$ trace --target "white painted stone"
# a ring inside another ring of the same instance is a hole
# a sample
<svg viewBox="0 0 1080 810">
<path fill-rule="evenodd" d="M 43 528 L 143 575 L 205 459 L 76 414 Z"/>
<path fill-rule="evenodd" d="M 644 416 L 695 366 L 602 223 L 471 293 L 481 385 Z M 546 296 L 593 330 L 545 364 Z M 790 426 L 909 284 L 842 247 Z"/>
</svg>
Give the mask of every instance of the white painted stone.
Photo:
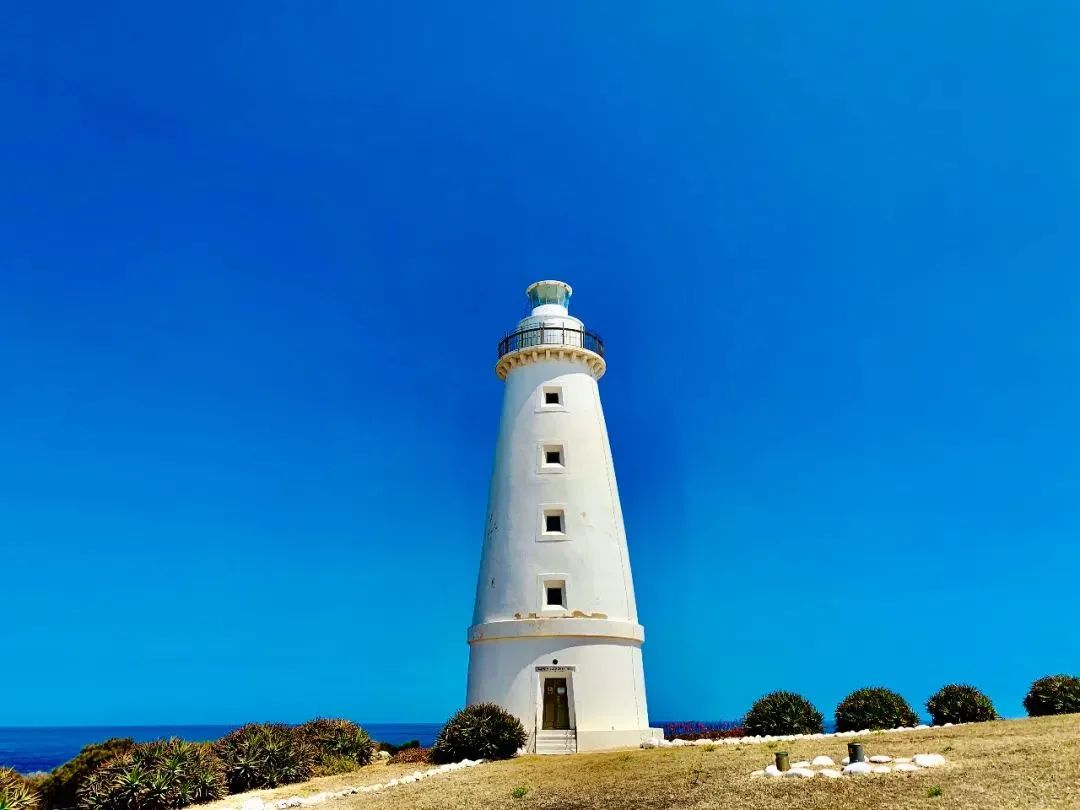
<svg viewBox="0 0 1080 810">
<path fill-rule="evenodd" d="M 869 762 L 876 764 L 881 764 L 888 763 L 892 761 L 892 757 L 885 755 L 876 755 L 869 757 Z"/>
<path fill-rule="evenodd" d="M 891 768 L 887 765 L 881 764 L 871 765 L 871 771 L 876 774 L 886 774 L 891 772 Z"/>
<path fill-rule="evenodd" d="M 954 723 L 950 722 L 945 722 L 942 727 L 946 727 L 945 728 L 954 726 Z"/>
<path fill-rule="evenodd" d="M 893 766 L 893 770 L 897 772 L 912 772 L 922 770 L 919 767 L 909 762 L 898 762 Z"/>
<path fill-rule="evenodd" d="M 867 774 L 872 772 L 870 763 L 864 762 L 856 762 L 844 766 L 843 771 L 844 774 Z"/>
<path fill-rule="evenodd" d="M 832 758 L 824 755 L 816 756 L 811 762 L 811 765 L 817 767 L 824 767 L 822 766 L 830 767 L 835 764 Z"/>
<path fill-rule="evenodd" d="M 939 767 L 945 764 L 946 760 L 941 754 L 917 754 L 912 759 L 913 763 L 921 767 L 930 768 Z"/>
<path fill-rule="evenodd" d="M 769 764 L 764 770 L 765 777 L 771 777 L 773 778 L 780 777 L 784 774 L 773 764 Z"/>
<path fill-rule="evenodd" d="M 804 761 L 799 761 L 791 764 L 791 768 L 809 768 L 811 764 L 811 761 L 802 760 Z"/>
<path fill-rule="evenodd" d="M 783 774 L 787 778 L 812 778 L 816 775 L 814 771 L 805 767 L 793 767 Z"/>
<path fill-rule="evenodd" d="M 661 730 L 650 728 L 641 653 L 644 632 L 638 618 L 623 518 L 597 380 L 605 373 L 605 360 L 582 339 L 583 322 L 568 313 L 570 286 L 555 280 L 529 286 L 532 313 L 518 323 L 518 329 L 533 329 L 497 361 L 496 373 L 505 383 L 472 624 L 468 632 L 470 651 L 466 704 L 496 703 L 517 717 L 528 730 L 542 726 L 542 681 L 549 677 L 567 678 L 570 724 L 577 732 L 577 750 L 583 751 L 639 745 L 643 739 L 662 736 Z M 565 607 L 547 607 L 545 580 L 565 581 Z M 548 532 L 543 519 L 548 508 L 562 511 L 562 532 Z M 556 445 L 562 447 L 563 465 L 547 465 L 543 448 Z M 560 392 L 560 403 L 546 404 L 545 391 Z"/>
<path fill-rule="evenodd" d="M 655 737 L 651 737 L 641 742 L 641 747 L 645 749 L 654 749 L 660 746 L 660 740 Z"/>
<path fill-rule="evenodd" d="M 818 772 L 819 776 L 833 779 L 842 777 L 841 772 L 831 769 L 826 768 Z"/>
<path fill-rule="evenodd" d="M 846 766 L 846 765 L 850 764 L 850 758 L 846 756 L 841 760 L 841 764 Z"/>
<path fill-rule="evenodd" d="M 928 729 L 931 727 L 925 724 L 920 724 L 915 726 L 915 730 L 923 730 Z"/>
</svg>

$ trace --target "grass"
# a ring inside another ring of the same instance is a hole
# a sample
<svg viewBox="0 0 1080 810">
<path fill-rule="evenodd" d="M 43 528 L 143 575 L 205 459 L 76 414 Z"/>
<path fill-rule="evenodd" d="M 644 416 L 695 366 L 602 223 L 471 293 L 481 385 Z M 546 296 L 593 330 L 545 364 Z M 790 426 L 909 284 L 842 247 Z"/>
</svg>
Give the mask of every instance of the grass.
<svg viewBox="0 0 1080 810">
<path fill-rule="evenodd" d="M 765 744 L 624 751 L 566 757 L 528 756 L 435 777 L 378 794 L 361 794 L 328 801 L 324 810 L 347 810 L 425 808 L 663 808 L 745 808 L 749 810 L 896 810 L 914 808 L 999 810 L 1080 807 L 1080 715 L 994 722 L 936 730 L 863 736 L 867 753 L 906 756 L 924 752 L 944 753 L 950 745 L 947 767 L 919 772 L 827 780 L 749 779 L 749 772 L 771 762 L 773 753 Z M 371 765 L 356 773 L 254 794 L 305 795 L 334 787 L 379 782 L 416 769 L 413 764 L 399 768 Z M 838 762 L 846 753 L 847 738 L 785 742 L 792 762 L 826 753 Z M 233 796 L 216 804 L 237 809 L 245 797 Z"/>
</svg>

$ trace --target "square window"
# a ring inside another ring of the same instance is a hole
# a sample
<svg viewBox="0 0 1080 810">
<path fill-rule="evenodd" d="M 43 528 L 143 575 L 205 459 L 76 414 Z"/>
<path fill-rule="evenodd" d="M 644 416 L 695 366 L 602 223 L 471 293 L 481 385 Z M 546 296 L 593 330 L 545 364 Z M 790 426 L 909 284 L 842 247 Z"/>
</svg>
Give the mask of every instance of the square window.
<svg viewBox="0 0 1080 810">
<path fill-rule="evenodd" d="M 549 386 L 544 388 L 543 393 L 543 404 L 549 406 L 562 404 L 562 391 L 561 387 L 555 386 Z"/>
<path fill-rule="evenodd" d="M 546 606 L 551 607 L 565 607 L 564 592 L 562 586 L 548 586 L 546 589 Z"/>
<path fill-rule="evenodd" d="M 564 524 L 563 513 L 560 509 L 559 511 L 547 511 L 544 515 L 544 529 L 546 533 L 564 533 Z"/>
<path fill-rule="evenodd" d="M 561 466 L 564 464 L 563 455 L 563 450 L 561 445 L 545 445 L 543 448 L 543 464 L 550 466 Z"/>
</svg>

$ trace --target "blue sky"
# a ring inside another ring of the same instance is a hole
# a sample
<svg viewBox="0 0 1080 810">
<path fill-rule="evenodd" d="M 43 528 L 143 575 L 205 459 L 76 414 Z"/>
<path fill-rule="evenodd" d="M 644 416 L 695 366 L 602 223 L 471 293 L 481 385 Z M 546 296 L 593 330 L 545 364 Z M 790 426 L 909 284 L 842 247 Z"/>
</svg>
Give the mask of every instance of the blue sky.
<svg viewBox="0 0 1080 810">
<path fill-rule="evenodd" d="M 1075 4 L 904 3 L 492 4 L 193 3 L 27 4 L 9 9 L 0 38 L 0 581 L 7 666 L 0 667 L 0 724 L 227 722 L 334 714 L 372 721 L 440 721 L 463 702 L 469 623 L 501 389 L 491 369 L 498 337 L 526 312 L 523 288 L 536 278 L 561 277 L 576 287 L 572 311 L 606 337 L 610 369 L 602 384 L 636 578 L 653 718 L 731 718 L 773 688 L 801 690 L 827 713 L 852 688 L 885 683 L 917 705 L 944 682 L 973 681 L 1013 716 L 1032 678 L 1078 666 L 1075 575 L 1080 566 L 1080 248 L 1075 227 L 1080 213 L 1080 15 Z"/>
</svg>

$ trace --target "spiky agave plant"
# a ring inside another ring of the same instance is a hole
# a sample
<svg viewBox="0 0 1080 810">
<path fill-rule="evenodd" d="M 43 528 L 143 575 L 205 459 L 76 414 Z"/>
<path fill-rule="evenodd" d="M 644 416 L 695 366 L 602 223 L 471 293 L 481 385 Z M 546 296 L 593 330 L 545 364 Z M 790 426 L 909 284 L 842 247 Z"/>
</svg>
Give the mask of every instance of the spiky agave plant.
<svg viewBox="0 0 1080 810">
<path fill-rule="evenodd" d="M 1027 712 L 1031 717 L 1064 714 L 1080 712 L 1080 677 L 1065 674 L 1045 676 L 1033 682 L 1023 702 Z"/>
<path fill-rule="evenodd" d="M 486 703 L 472 705 L 461 710 L 451 717 L 441 730 L 429 755 L 433 763 L 445 763 L 466 759 L 509 759 L 528 741 L 527 733 L 517 718 L 496 704 Z"/>
<path fill-rule="evenodd" d="M 45 780 L 42 786 L 42 804 L 51 810 L 70 810 L 78 805 L 78 790 L 88 776 L 105 763 L 134 749 L 136 744 L 132 738 L 111 738 L 102 742 L 89 744 L 83 747 L 75 757 L 52 771 Z"/>
<path fill-rule="evenodd" d="M 374 752 L 375 744 L 364 730 L 352 721 L 336 718 L 316 718 L 299 726 L 297 731 L 314 749 L 317 769 L 330 769 L 339 772 L 343 760 L 351 762 L 354 767 L 368 764 Z"/>
<path fill-rule="evenodd" d="M 966 684 L 950 684 L 943 687 L 928 699 L 926 706 L 934 725 L 941 725 L 945 723 L 960 723 L 992 721 L 998 717 L 990 698 L 973 686 Z"/>
<path fill-rule="evenodd" d="M 0 810 L 36 810 L 39 803 L 39 797 L 37 791 L 32 788 L 20 774 L 12 769 L 0 767 Z"/>
<path fill-rule="evenodd" d="M 214 744 L 214 752 L 224 762 L 226 777 L 230 792 L 234 793 L 303 781 L 313 776 L 315 762 L 315 751 L 296 728 L 284 724 L 272 723 L 261 724 L 252 723 L 235 730 Z"/>
<path fill-rule="evenodd" d="M 207 745 L 187 742 L 175 738 L 145 743 L 105 764 L 86 779 L 79 790 L 80 806 L 85 810 L 167 810 L 223 797 L 227 792 L 223 765 Z"/>
<path fill-rule="evenodd" d="M 897 693 L 884 687 L 866 687 L 854 691 L 844 698 L 838 705 L 835 711 L 835 725 L 838 732 L 885 729 L 916 725 L 919 721 L 918 716 L 903 697 Z"/>
<path fill-rule="evenodd" d="M 808 699 L 799 694 L 781 690 L 764 695 L 756 701 L 746 715 L 743 722 L 746 734 L 753 735 L 778 735 L 819 733 L 823 731 L 823 716 Z"/>
</svg>

